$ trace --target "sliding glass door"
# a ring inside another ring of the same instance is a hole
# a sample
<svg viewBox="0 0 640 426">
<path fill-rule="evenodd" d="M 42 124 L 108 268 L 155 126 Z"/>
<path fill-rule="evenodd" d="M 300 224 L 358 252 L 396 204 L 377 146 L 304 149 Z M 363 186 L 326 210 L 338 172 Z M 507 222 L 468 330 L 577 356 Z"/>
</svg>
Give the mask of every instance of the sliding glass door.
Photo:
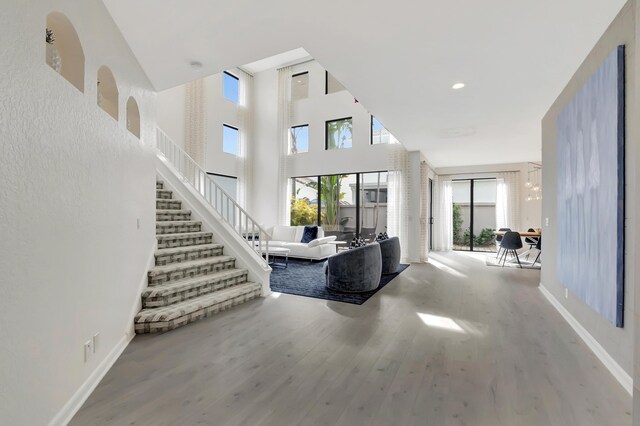
<svg viewBox="0 0 640 426">
<path fill-rule="evenodd" d="M 497 184 L 496 179 L 462 179 L 452 181 L 453 195 L 453 240 L 454 250 L 489 252 L 495 251 L 496 209 Z"/>
<path fill-rule="evenodd" d="M 387 226 L 387 184 L 388 172 L 382 172 L 358 173 L 291 178 L 291 220 L 290 224 L 295 226 L 317 224 L 323 227 L 326 235 L 335 235 L 339 241 L 350 241 L 356 236 L 372 242 L 380 232 L 386 232 Z"/>
</svg>

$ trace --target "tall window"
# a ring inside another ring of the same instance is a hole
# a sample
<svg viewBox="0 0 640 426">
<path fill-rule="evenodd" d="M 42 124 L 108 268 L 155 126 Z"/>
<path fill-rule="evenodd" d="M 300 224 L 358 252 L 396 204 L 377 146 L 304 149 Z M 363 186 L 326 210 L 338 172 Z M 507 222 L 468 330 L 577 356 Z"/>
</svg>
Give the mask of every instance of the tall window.
<svg viewBox="0 0 640 426">
<path fill-rule="evenodd" d="M 346 89 L 340 82 L 327 71 L 325 71 L 325 94 L 329 94 L 338 92 Z"/>
<path fill-rule="evenodd" d="M 382 232 L 386 232 L 387 226 L 387 206 L 388 184 L 388 172 L 361 173 L 360 188 L 359 218 L 360 222 L 359 232 L 361 237 L 367 240 L 374 240 L 377 235 Z"/>
<path fill-rule="evenodd" d="M 207 175 L 235 201 L 237 201 L 238 193 L 238 181 L 237 177 L 230 176 L 207 172 Z M 214 197 L 218 197 L 217 202 L 219 202 L 223 217 L 230 223 L 235 223 L 236 216 L 235 215 L 235 210 L 231 208 L 231 202 L 218 193 L 215 193 Z"/>
<path fill-rule="evenodd" d="M 291 85 L 291 95 L 292 101 L 308 98 L 309 80 L 309 72 L 302 72 L 292 76 Z"/>
<path fill-rule="evenodd" d="M 239 78 L 225 71 L 223 74 L 223 94 L 224 98 L 231 101 L 235 103 L 239 103 Z"/>
<path fill-rule="evenodd" d="M 291 178 L 291 225 L 300 225 L 317 224 L 323 227 L 326 235 L 335 235 L 339 241 L 350 241 L 354 236 L 359 236 L 369 241 L 375 240 L 376 235 L 381 232 L 385 232 L 387 228 L 387 183 L 388 172 L 383 172 L 358 173 Z"/>
<path fill-rule="evenodd" d="M 305 124 L 306 125 L 295 126 L 290 128 L 289 137 L 289 153 L 294 154 L 308 152 L 309 142 L 309 126 Z"/>
<path fill-rule="evenodd" d="M 327 150 L 334 149 L 348 149 L 352 147 L 352 119 L 351 117 L 345 118 L 326 122 L 325 135 L 325 147 Z"/>
<path fill-rule="evenodd" d="M 389 144 L 398 143 L 397 139 L 372 115 L 371 118 L 371 123 L 370 142 L 373 146 L 373 144 Z"/>
<path fill-rule="evenodd" d="M 497 184 L 496 179 L 464 179 L 452 181 L 453 242 L 453 250 L 488 251 L 495 251 L 496 210 Z"/>
<path fill-rule="evenodd" d="M 223 127 L 223 152 L 228 153 L 234 155 L 238 155 L 239 135 L 239 130 L 235 127 L 224 124 Z"/>
<path fill-rule="evenodd" d="M 299 177 L 291 179 L 291 190 L 290 213 L 291 217 L 290 222 L 292 226 L 309 225 L 317 225 L 319 217 L 318 204 L 318 177 Z"/>
</svg>

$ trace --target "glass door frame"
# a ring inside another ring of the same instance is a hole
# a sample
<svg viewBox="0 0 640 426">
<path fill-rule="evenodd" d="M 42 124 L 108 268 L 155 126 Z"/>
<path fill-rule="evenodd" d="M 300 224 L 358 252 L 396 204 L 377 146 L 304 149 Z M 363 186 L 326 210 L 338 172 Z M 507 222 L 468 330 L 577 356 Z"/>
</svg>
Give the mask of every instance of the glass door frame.
<svg viewBox="0 0 640 426">
<path fill-rule="evenodd" d="M 322 177 L 346 175 L 356 175 L 356 198 L 355 202 L 356 214 L 356 237 L 359 238 L 361 231 L 360 222 L 361 206 L 360 193 L 362 181 L 362 175 L 367 174 L 384 173 L 388 173 L 388 170 L 376 170 L 374 171 L 340 173 L 334 173 L 318 175 L 297 176 L 293 176 L 288 179 L 289 181 L 301 178 L 317 178 L 318 207 L 317 218 L 317 225 L 322 227 L 321 215 L 322 217 L 322 193 L 321 189 L 322 185 Z M 378 192 L 377 197 L 381 196 Z M 288 184 L 291 188 L 291 183 Z"/>
<path fill-rule="evenodd" d="M 497 181 L 497 178 L 493 177 L 489 177 L 485 178 L 466 178 L 452 179 L 452 182 L 470 182 L 470 202 L 469 211 L 470 209 L 469 217 L 470 221 L 469 232 L 470 235 L 469 240 L 469 250 L 458 249 L 453 251 L 467 251 L 474 252 L 474 212 L 475 208 L 474 197 L 475 190 L 474 189 L 474 185 L 475 181 L 484 181 L 493 180 Z"/>
</svg>

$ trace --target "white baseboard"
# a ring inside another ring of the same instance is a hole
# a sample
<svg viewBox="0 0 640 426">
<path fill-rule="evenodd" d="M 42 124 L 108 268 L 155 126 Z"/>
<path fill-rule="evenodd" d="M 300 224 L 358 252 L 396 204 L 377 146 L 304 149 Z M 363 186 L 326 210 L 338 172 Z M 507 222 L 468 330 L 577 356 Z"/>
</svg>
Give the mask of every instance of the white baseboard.
<svg viewBox="0 0 640 426">
<path fill-rule="evenodd" d="M 116 361 L 132 339 L 133 336 L 124 335 L 111 351 L 75 393 L 65 405 L 51 421 L 48 426 L 67 425 L 82 406 L 100 382 Z"/>
<path fill-rule="evenodd" d="M 571 314 L 553 295 L 553 294 L 540 283 L 539 288 L 542 293 L 563 317 L 588 346 L 628 393 L 633 395 L 633 379 L 611 356 L 598 342 Z"/>
</svg>

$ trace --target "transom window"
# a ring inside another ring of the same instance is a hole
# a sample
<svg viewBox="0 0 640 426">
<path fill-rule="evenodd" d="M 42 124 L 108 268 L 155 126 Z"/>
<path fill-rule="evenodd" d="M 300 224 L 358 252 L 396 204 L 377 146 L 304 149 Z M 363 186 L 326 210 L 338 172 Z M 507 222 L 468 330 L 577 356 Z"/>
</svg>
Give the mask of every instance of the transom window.
<svg viewBox="0 0 640 426">
<path fill-rule="evenodd" d="M 293 74 L 291 82 L 291 95 L 292 101 L 296 101 L 302 99 L 308 98 L 309 86 L 309 72 L 301 72 L 303 73 Z"/>
<path fill-rule="evenodd" d="M 239 103 L 239 78 L 235 76 L 230 73 L 225 71 L 223 74 L 223 94 L 224 98 L 231 101 L 235 103 Z"/>
<path fill-rule="evenodd" d="M 228 153 L 234 155 L 238 155 L 239 136 L 239 132 L 238 128 L 225 124 L 223 126 L 223 152 Z"/>
<path fill-rule="evenodd" d="M 325 135 L 325 147 L 327 150 L 336 149 L 348 149 L 352 148 L 352 117 L 340 119 L 326 122 Z"/>
</svg>

